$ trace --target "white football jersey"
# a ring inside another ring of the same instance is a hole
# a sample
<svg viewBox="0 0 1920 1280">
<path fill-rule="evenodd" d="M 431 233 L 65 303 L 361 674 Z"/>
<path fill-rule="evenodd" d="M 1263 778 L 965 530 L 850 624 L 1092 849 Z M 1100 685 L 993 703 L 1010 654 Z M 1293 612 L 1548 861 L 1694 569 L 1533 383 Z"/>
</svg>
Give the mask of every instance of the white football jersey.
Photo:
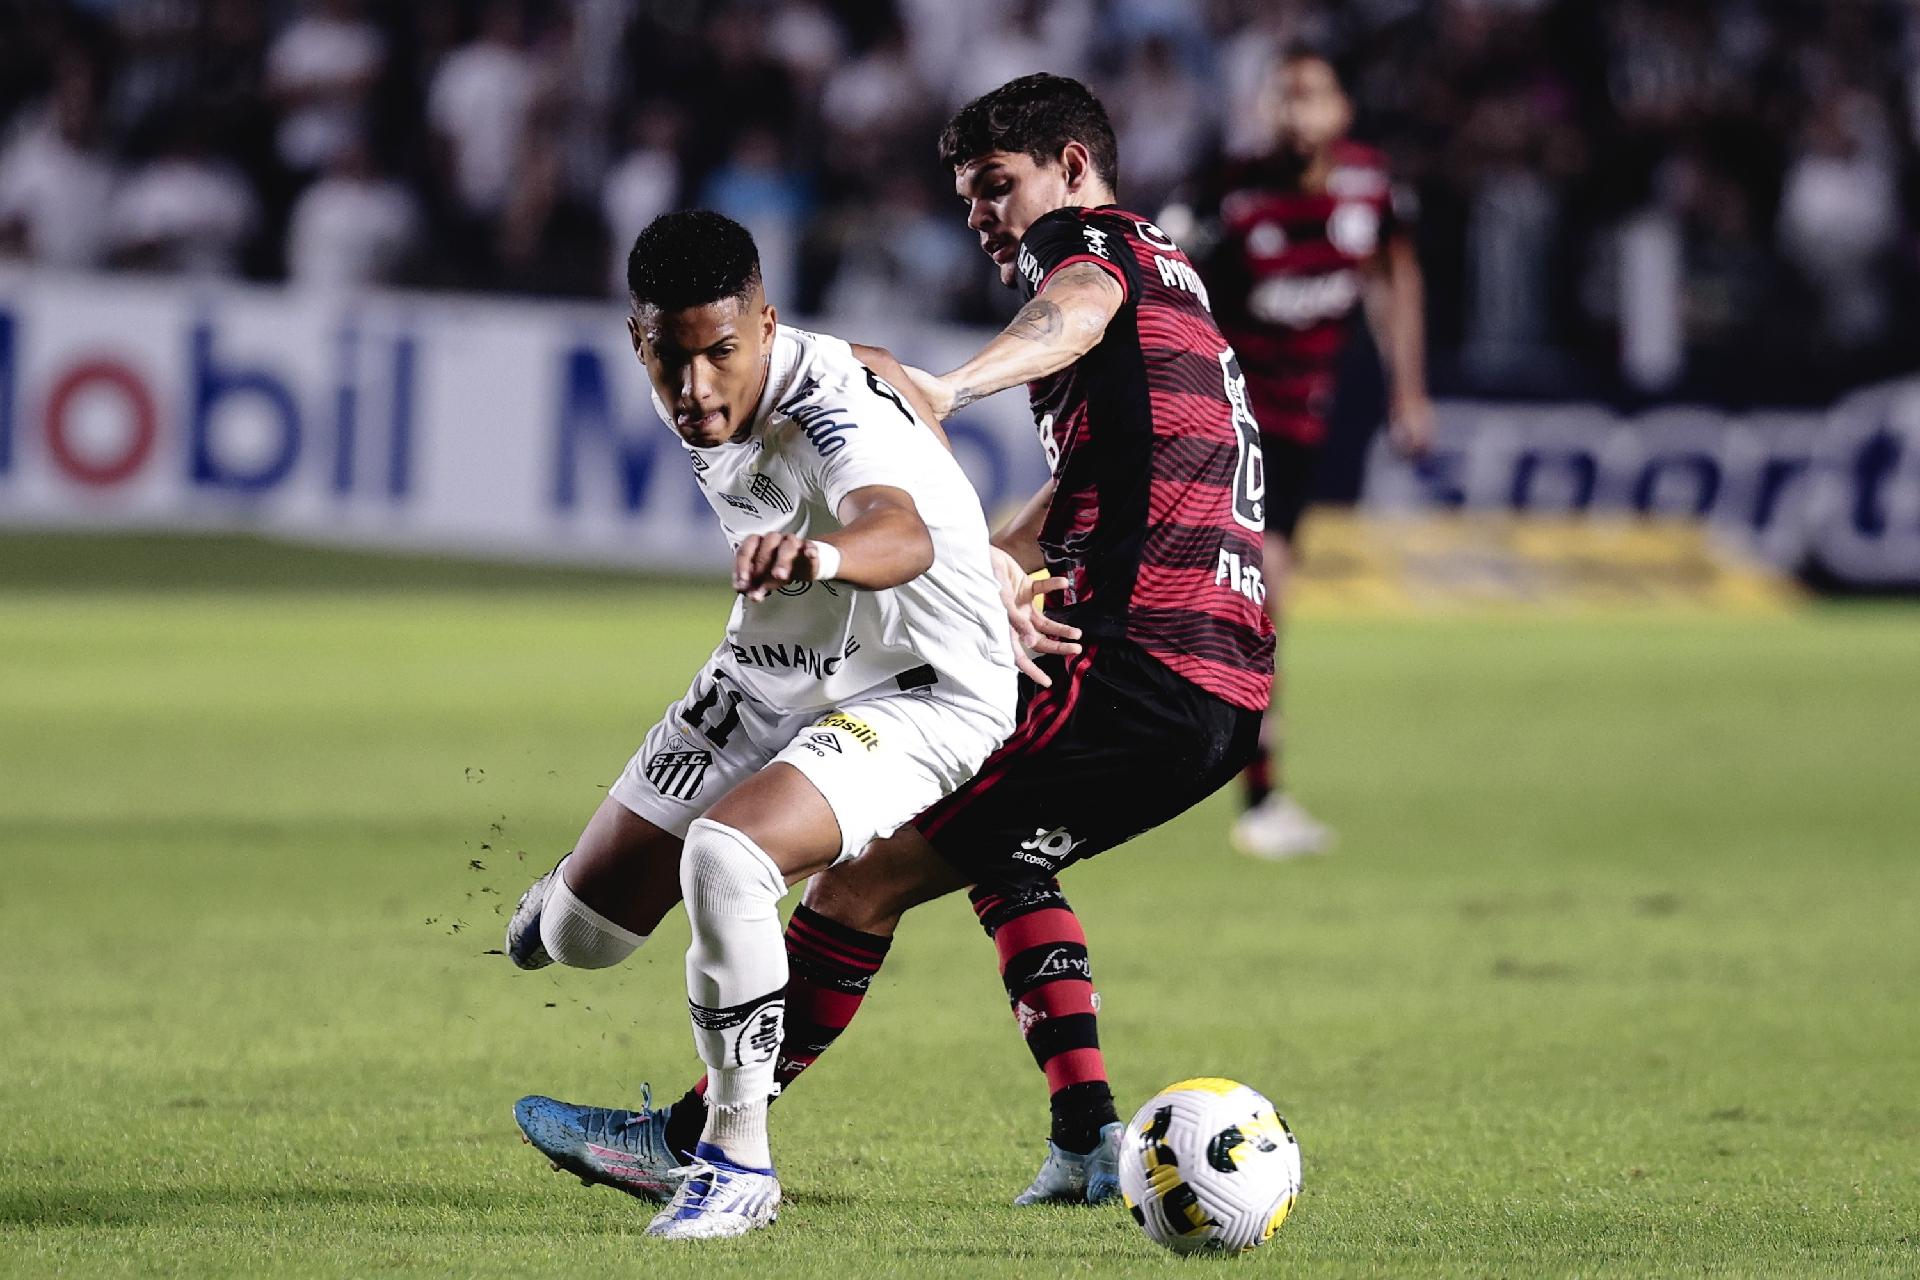
<svg viewBox="0 0 1920 1280">
<path fill-rule="evenodd" d="M 748 535 L 785 533 L 812 538 L 842 528 L 836 509 L 849 492 L 876 484 L 909 492 L 932 538 L 935 562 L 924 574 L 896 588 L 872 592 L 837 581 L 792 583 L 758 602 L 737 597 L 719 658 L 748 695 L 781 712 L 826 708 L 882 686 L 909 688 L 935 684 L 1014 706 L 1016 678 L 1009 630 L 989 556 L 988 531 L 978 496 L 952 455 L 898 393 L 861 363 L 844 340 L 782 325 L 776 327 L 768 378 L 747 439 L 710 448 L 686 447 L 698 480 L 735 549 Z"/>
</svg>

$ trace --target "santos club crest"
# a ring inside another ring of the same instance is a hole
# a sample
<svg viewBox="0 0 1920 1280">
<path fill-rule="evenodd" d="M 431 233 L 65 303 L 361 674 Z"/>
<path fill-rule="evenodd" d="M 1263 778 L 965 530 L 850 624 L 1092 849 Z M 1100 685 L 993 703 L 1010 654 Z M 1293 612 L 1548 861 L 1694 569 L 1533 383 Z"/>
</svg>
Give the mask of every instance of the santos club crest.
<svg viewBox="0 0 1920 1280">
<path fill-rule="evenodd" d="M 645 776 L 662 795 L 683 800 L 691 800 L 697 795 L 704 781 L 705 774 L 712 763 L 712 754 L 704 749 L 662 750 L 648 760 L 644 770 Z"/>
</svg>

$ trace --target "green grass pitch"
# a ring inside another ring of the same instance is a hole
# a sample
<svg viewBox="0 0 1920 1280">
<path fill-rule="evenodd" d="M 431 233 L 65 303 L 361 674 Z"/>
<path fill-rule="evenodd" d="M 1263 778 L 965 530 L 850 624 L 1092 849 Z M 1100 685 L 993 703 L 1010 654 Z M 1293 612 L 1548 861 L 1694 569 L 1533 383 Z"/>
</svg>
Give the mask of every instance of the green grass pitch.
<svg viewBox="0 0 1920 1280">
<path fill-rule="evenodd" d="M 645 1276 L 1118 1275 L 1180 1271 L 1117 1211 L 1011 1209 L 1043 1151 L 1044 1093 L 999 994 L 991 950 L 960 899 L 919 910 L 848 1037 L 773 1113 L 788 1205 L 772 1232 L 704 1248 L 644 1241 L 645 1206 L 552 1174 L 517 1138 L 508 1109 L 523 1091 L 618 1104 L 647 1080 L 674 1097 L 696 1067 L 684 1016 L 679 915 L 621 970 L 523 975 L 488 952 L 523 885 L 564 850 L 642 733 L 718 636 L 725 589 L 358 558 L 245 543 L 9 537 L 0 546 L 0 1274 Z M 1913 1275 L 1920 1272 L 1920 609 L 1821 606 L 1789 619 L 1304 620 L 1291 650 L 1297 789 L 1342 832 L 1336 857 L 1270 867 L 1224 851 L 1225 797 L 1067 877 L 1091 937 L 1106 1049 L 1124 1111 L 1177 1077 L 1225 1073 L 1268 1091 L 1301 1136 L 1307 1191 L 1270 1247 L 1227 1267 L 1285 1275 Z"/>
</svg>

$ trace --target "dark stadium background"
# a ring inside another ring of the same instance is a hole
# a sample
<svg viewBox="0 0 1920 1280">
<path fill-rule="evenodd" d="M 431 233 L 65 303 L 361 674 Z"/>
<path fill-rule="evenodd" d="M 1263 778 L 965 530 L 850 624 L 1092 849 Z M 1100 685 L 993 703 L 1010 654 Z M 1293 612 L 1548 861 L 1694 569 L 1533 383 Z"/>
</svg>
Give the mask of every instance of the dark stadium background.
<svg viewBox="0 0 1920 1280">
<path fill-rule="evenodd" d="M 66 250 L 70 266 L 193 270 L 277 281 L 299 271 L 287 234 L 304 192 L 365 143 L 368 169 L 416 219 L 400 250 L 365 273 L 401 286 L 608 297 L 610 255 L 647 211 L 708 204 L 761 225 L 790 311 L 883 315 L 907 296 L 923 317 L 991 322 L 1009 307 L 977 262 L 929 140 L 963 97 L 1031 68 L 1080 74 L 1111 104 L 1120 132 L 1126 201 L 1151 213 L 1204 161 L 1243 106 L 1260 49 L 1301 40 L 1335 54 L 1360 108 L 1358 135 L 1382 147 L 1419 196 L 1437 394 L 1576 396 L 1630 402 L 1671 395 L 1734 404 L 1814 401 L 1917 363 L 1915 158 L 1920 129 L 1920 17 L 1911 5 L 1873 0 L 1579 3 L 1549 0 L 1174 3 L 1170 0 L 1001 0 L 965 6 L 930 0 L 772 0 L 723 4 L 588 0 L 256 3 L 252 0 L 17 0 L 0 11 L 0 120 L 11 158 L 64 94 L 90 106 L 73 135 L 92 162 L 124 180 L 170 154 L 231 170 L 254 209 L 241 232 L 143 245 L 131 233 Z M 1649 381 L 1622 374 L 1619 230 L 1632 218 L 1664 219 L 1677 233 L 1685 309 L 1680 367 Z M 516 83 L 525 103 L 514 134 L 495 129 L 483 144 L 512 151 L 487 160 L 509 177 L 499 199 L 464 200 L 443 159 L 435 83 L 479 40 L 493 45 L 477 84 Z M 345 124 L 296 139 L 275 59 L 296 60 L 314 15 L 364 27 L 379 53 L 328 100 Z M 32 262 L 37 253 L 20 219 L 0 217 L 0 246 Z"/>
</svg>

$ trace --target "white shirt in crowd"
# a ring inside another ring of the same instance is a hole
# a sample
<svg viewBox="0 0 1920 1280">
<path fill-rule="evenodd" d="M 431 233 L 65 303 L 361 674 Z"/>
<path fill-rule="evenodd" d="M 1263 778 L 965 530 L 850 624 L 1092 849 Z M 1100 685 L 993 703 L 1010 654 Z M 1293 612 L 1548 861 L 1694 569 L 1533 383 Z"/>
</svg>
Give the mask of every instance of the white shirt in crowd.
<svg viewBox="0 0 1920 1280">
<path fill-rule="evenodd" d="M 165 157 L 146 165 L 121 185 L 108 213 L 109 237 L 114 250 L 155 250 L 158 259 L 151 265 L 198 274 L 237 274 L 240 252 L 258 220 L 258 205 L 248 184 L 230 166 L 186 157 Z"/>
<path fill-rule="evenodd" d="M 314 14 L 296 20 L 271 44 L 266 61 L 267 81 L 272 90 L 332 87 L 345 92 L 347 87 L 378 73 L 385 60 L 385 46 L 377 29 L 370 23 Z M 349 93 L 289 108 L 282 117 L 276 143 L 282 160 L 296 172 L 318 169 L 362 135 L 366 124 L 363 100 Z"/>
<path fill-rule="evenodd" d="M 0 156 L 0 224 L 17 222 L 24 225 L 29 256 L 37 263 L 62 268 L 83 268 L 98 265 L 105 254 L 108 210 L 115 181 L 114 169 L 97 153 L 74 146 L 45 118 L 25 127 Z"/>
<path fill-rule="evenodd" d="M 398 182 L 330 175 L 314 183 L 301 195 L 292 212 L 288 233 L 287 262 L 289 278 L 302 285 L 339 286 L 378 283 L 389 279 L 415 241 L 420 223 L 418 208 L 407 188 Z"/>
<path fill-rule="evenodd" d="M 669 149 L 637 148 L 622 158 L 608 174 L 602 189 L 602 213 L 609 237 L 610 292 L 617 298 L 627 297 L 626 268 L 628 254 L 639 233 L 656 217 L 679 206 L 679 161 Z"/>
<path fill-rule="evenodd" d="M 433 128 L 448 139 L 453 149 L 453 173 L 455 190 L 469 212 L 485 216 L 496 216 L 505 207 L 535 87 L 535 70 L 531 58 L 519 50 L 491 42 L 475 42 L 448 54 L 433 79 L 428 95 L 428 117 Z"/>
</svg>

